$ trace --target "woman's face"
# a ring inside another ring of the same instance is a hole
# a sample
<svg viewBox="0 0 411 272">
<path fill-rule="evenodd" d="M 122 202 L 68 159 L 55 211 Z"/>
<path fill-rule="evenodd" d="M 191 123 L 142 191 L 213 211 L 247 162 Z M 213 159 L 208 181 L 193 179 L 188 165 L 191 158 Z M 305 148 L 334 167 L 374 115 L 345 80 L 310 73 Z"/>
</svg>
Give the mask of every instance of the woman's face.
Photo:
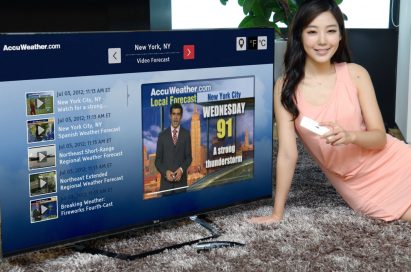
<svg viewBox="0 0 411 272">
<path fill-rule="evenodd" d="M 318 63 L 322 63 L 329 62 L 332 57 L 338 49 L 339 42 L 341 39 L 341 34 L 339 30 L 339 25 L 334 17 L 331 12 L 327 11 L 320 14 L 303 30 L 302 35 L 302 41 L 304 49 L 306 53 L 307 60 L 309 60 Z"/>
</svg>

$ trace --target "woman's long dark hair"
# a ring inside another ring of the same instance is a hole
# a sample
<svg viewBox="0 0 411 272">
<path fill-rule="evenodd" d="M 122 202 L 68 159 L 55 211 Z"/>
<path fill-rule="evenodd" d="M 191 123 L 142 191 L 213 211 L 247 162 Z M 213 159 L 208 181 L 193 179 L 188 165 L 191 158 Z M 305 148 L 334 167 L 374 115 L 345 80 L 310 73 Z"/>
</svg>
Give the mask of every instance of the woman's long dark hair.
<svg viewBox="0 0 411 272">
<path fill-rule="evenodd" d="M 337 62 L 350 62 L 351 60 L 348 48 L 347 43 L 343 14 L 334 0 L 306 0 L 299 8 L 291 24 L 289 31 L 287 46 L 284 59 L 285 72 L 284 73 L 284 81 L 282 89 L 281 102 L 284 107 L 292 114 L 294 119 L 298 117 L 299 113 L 296 103 L 296 99 L 295 95 L 297 86 L 304 77 L 304 68 L 306 59 L 306 55 L 302 41 L 302 32 L 317 16 L 324 12 L 330 11 L 333 15 L 338 23 L 341 37 L 338 48 L 331 60 L 332 63 Z"/>
</svg>

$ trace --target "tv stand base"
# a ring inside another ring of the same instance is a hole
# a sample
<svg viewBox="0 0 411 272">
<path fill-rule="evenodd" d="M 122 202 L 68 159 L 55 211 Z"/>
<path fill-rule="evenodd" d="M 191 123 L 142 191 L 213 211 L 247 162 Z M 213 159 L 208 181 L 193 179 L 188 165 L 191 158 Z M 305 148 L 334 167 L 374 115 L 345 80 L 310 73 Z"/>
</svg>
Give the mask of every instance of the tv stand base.
<svg viewBox="0 0 411 272">
<path fill-rule="evenodd" d="M 86 253 L 104 255 L 108 257 L 115 258 L 123 260 L 134 260 L 157 254 L 162 252 L 166 250 L 177 249 L 189 245 L 193 245 L 197 250 L 197 252 L 211 250 L 216 248 L 229 247 L 240 246 L 244 246 L 244 244 L 236 242 L 228 241 L 205 241 L 208 240 L 217 238 L 221 235 L 219 230 L 206 216 L 202 216 L 191 216 L 190 219 L 191 220 L 208 230 L 210 232 L 211 236 L 206 237 L 190 241 L 152 250 L 134 255 L 123 254 L 99 249 L 87 246 L 82 243 L 76 244 L 72 247 L 74 250 L 82 253 Z"/>
</svg>

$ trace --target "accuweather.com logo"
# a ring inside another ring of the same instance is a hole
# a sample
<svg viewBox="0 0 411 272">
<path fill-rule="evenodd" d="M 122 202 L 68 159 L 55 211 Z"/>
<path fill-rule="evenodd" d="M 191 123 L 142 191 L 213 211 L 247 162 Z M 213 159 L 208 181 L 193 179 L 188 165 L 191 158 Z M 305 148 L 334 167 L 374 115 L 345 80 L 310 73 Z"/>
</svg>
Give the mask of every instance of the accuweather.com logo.
<svg viewBox="0 0 411 272">
<path fill-rule="evenodd" d="M 20 51 L 39 50 L 56 50 L 61 49 L 61 45 L 59 44 L 21 44 L 17 45 L 5 45 L 3 46 L 3 50 L 4 52 L 11 51 Z"/>
</svg>

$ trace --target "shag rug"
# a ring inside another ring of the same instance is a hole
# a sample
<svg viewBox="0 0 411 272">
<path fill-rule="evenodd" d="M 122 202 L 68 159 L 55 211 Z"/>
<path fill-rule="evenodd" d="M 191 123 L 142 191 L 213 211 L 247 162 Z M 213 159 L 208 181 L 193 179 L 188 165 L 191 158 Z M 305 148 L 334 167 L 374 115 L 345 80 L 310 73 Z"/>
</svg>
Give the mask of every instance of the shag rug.
<svg viewBox="0 0 411 272">
<path fill-rule="evenodd" d="M 209 213 L 208 216 L 223 233 L 217 240 L 244 243 L 246 246 L 227 247 L 198 252 L 194 246 L 188 245 L 178 249 L 166 250 L 157 254 L 133 260 L 123 260 L 99 254 L 92 254 L 78 251 L 69 246 L 38 251 L 0 260 L 0 271 L 119 271 L 411 271 L 411 223 L 400 221 L 388 223 L 364 217 L 348 208 L 299 143 L 300 158 L 287 204 L 285 219 L 280 223 L 262 226 L 249 223 L 246 219 L 258 215 L 268 215 L 271 211 L 274 200 L 268 199 Z M 83 243 L 98 249 L 132 255 L 209 236 L 206 230 L 190 220 L 179 220 L 148 228 L 136 230 Z"/>
</svg>

